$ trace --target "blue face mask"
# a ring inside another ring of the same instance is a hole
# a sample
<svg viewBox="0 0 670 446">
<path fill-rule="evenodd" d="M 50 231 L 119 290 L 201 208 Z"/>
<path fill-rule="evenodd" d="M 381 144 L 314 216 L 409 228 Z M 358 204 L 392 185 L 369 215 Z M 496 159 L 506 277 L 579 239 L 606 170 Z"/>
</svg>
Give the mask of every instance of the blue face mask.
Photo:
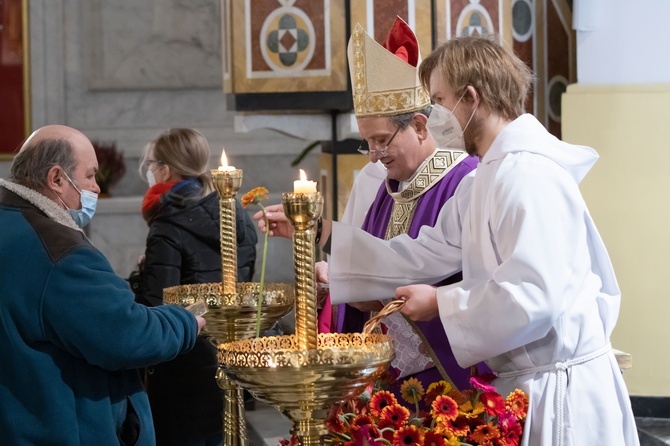
<svg viewBox="0 0 670 446">
<path fill-rule="evenodd" d="M 80 194 L 81 209 L 73 210 L 66 207 L 69 213 L 77 225 L 82 228 L 89 224 L 95 213 L 98 196 L 99 195 L 88 190 L 80 190 L 74 183 L 66 173 L 65 175 L 71 184 Z"/>
</svg>

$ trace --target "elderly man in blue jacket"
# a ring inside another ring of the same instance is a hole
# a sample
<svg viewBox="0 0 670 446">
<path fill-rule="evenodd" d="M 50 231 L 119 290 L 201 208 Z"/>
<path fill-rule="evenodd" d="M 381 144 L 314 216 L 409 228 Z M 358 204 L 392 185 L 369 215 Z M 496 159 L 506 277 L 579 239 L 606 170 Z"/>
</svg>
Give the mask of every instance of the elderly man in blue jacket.
<svg viewBox="0 0 670 446">
<path fill-rule="evenodd" d="M 95 179 L 98 164 L 92 144 L 80 131 L 64 126 L 46 126 L 36 131 L 27 139 L 14 159 L 9 180 L 0 179 L 0 342 L 0 444 L 119 445 L 154 445 L 155 441 L 149 404 L 137 369 L 169 360 L 193 347 L 197 334 L 206 322 L 183 309 L 168 305 L 152 308 L 135 303 L 133 294 L 124 280 L 115 274 L 103 254 L 90 244 L 82 229 L 93 215 L 99 189 Z"/>
</svg>

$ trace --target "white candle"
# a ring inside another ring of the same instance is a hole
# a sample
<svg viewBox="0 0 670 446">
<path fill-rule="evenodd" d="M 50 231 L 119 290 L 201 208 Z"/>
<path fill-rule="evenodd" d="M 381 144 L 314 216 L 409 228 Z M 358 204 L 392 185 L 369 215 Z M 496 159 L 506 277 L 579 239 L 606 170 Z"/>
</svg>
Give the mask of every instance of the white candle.
<svg viewBox="0 0 670 446">
<path fill-rule="evenodd" d="M 222 149 L 221 161 L 221 165 L 218 168 L 219 171 L 224 171 L 231 172 L 235 170 L 236 170 L 234 166 L 229 166 L 227 160 L 226 154 L 225 153 L 225 149 Z"/>
<path fill-rule="evenodd" d="M 306 179 L 306 175 L 303 169 L 300 169 L 300 180 L 294 181 L 294 195 L 299 193 L 308 194 L 315 193 L 317 192 L 316 183 L 315 181 L 309 181 Z"/>
</svg>

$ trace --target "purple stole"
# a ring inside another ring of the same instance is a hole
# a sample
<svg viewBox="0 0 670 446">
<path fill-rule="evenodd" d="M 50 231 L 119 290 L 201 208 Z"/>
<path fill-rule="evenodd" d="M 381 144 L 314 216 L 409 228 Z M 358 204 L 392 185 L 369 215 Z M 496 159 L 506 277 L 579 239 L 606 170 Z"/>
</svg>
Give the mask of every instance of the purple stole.
<svg viewBox="0 0 670 446">
<path fill-rule="evenodd" d="M 469 388 L 470 369 L 463 369 L 457 364 L 440 319 L 436 318 L 427 322 L 412 322 L 411 324 L 420 331 L 419 335 L 429 349 L 430 356 L 439 361 L 434 367 L 411 376 L 421 380 L 425 390 L 430 383 L 442 380 L 450 381 L 459 389 Z M 425 225 L 434 226 L 439 212 L 447 200 L 452 197 L 462 178 L 477 167 L 477 158 L 471 156 L 466 158 L 451 169 L 442 179 L 435 183 L 419 197 L 407 234 L 412 238 L 416 238 L 421 227 Z M 380 188 L 363 224 L 362 229 L 378 238 L 385 238 L 394 205 L 394 198 L 387 192 L 386 182 Z M 339 304 L 337 315 L 337 332 L 360 332 L 369 315 L 345 304 Z M 459 273 L 435 285 L 443 285 L 460 281 L 463 277 Z M 399 183 L 393 180 L 387 180 L 391 192 L 397 192 Z"/>
</svg>

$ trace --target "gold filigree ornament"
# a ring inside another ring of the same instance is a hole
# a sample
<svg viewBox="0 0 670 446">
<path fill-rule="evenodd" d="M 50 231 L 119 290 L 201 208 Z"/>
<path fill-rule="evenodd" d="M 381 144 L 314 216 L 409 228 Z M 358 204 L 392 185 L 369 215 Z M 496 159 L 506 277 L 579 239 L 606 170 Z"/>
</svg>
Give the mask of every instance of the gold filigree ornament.
<svg viewBox="0 0 670 446">
<path fill-rule="evenodd" d="M 321 444 L 320 437 L 328 433 L 325 422 L 333 405 L 354 397 L 364 391 L 367 385 L 379 377 L 388 367 L 394 357 L 392 341 L 387 335 L 355 333 L 346 334 L 322 333 L 318 335 L 317 349 L 303 350 L 298 349 L 299 339 L 293 335 L 250 339 L 228 343 L 219 346 L 219 360 L 228 375 L 236 384 L 251 391 L 256 398 L 276 406 L 283 414 L 293 421 L 292 434 L 299 437 L 303 446 Z"/>
<path fill-rule="evenodd" d="M 207 321 L 206 329 L 222 342 L 252 337 L 256 334 L 257 311 L 259 295 L 259 283 L 253 282 L 237 282 L 235 293 L 223 293 L 221 283 L 208 283 L 176 286 L 163 289 L 164 302 L 183 306 L 187 306 L 200 301 L 206 301 L 208 308 L 208 312 L 205 317 Z M 294 301 L 294 286 L 286 283 L 264 283 L 262 308 L 260 319 L 261 330 L 266 330 L 272 327 L 274 323 L 293 309 Z"/>
</svg>

